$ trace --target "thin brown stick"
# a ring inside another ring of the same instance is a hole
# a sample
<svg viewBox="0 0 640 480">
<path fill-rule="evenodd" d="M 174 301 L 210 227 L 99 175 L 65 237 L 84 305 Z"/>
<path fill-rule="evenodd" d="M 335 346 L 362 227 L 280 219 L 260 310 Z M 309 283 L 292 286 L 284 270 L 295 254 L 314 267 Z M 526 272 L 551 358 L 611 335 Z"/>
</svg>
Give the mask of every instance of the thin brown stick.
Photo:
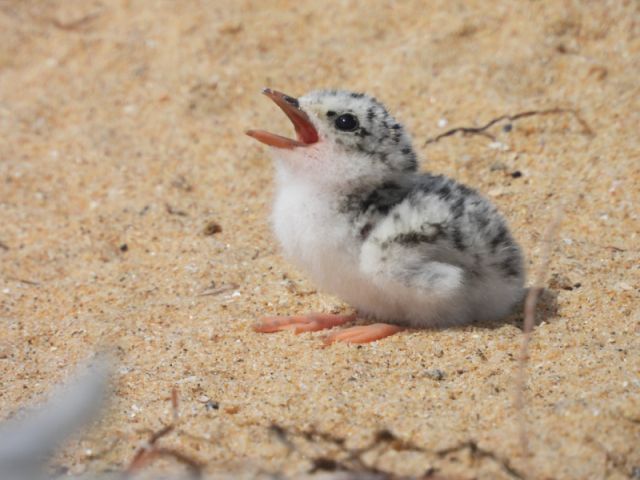
<svg viewBox="0 0 640 480">
<path fill-rule="evenodd" d="M 498 123 L 506 120 L 512 122 L 525 118 L 533 116 L 539 116 L 559 114 L 571 114 L 580 124 L 583 130 L 583 134 L 590 136 L 594 136 L 595 134 L 588 124 L 580 115 L 576 110 L 557 107 L 543 110 L 530 110 L 511 115 L 502 115 L 491 120 L 483 126 L 477 127 L 459 127 L 453 128 L 434 137 L 427 139 L 424 145 L 438 142 L 441 139 L 458 133 L 462 133 L 468 135 L 482 135 L 494 140 L 496 138 L 485 131 Z"/>
<path fill-rule="evenodd" d="M 127 474 L 131 474 L 149 464 L 151 460 L 156 457 L 152 454 L 156 449 L 155 444 L 158 440 L 172 432 L 175 427 L 172 425 L 168 425 L 155 432 L 152 432 L 150 437 L 147 442 L 147 445 L 141 446 L 136 452 L 126 471 Z"/>
<path fill-rule="evenodd" d="M 39 286 L 40 282 L 34 280 L 30 280 L 16 277 L 9 276 L 11 277 L 7 277 L 8 280 L 14 281 L 25 284 L 33 286 Z"/>
<path fill-rule="evenodd" d="M 175 388 L 172 388 L 171 397 L 172 410 L 173 420 L 173 425 L 177 424 L 179 420 L 179 398 L 177 388 L 173 387 Z"/>
<path fill-rule="evenodd" d="M 172 424 L 164 427 L 158 431 L 157 432 L 153 432 L 149 440 L 148 439 L 148 444 L 151 446 L 155 445 L 156 442 L 173 431 L 174 429 L 174 425 Z"/>
<path fill-rule="evenodd" d="M 145 445 L 138 448 L 133 458 L 125 471 L 125 476 L 129 476 L 146 467 L 156 459 L 162 457 L 170 457 L 185 465 L 190 471 L 193 477 L 198 478 L 202 477 L 203 464 L 202 463 L 175 449 L 165 447 L 161 447 L 156 445 L 159 440 L 174 431 L 179 420 L 179 399 L 177 389 L 173 387 L 170 398 L 172 407 L 172 423 L 151 434 Z"/>
<path fill-rule="evenodd" d="M 167 212 L 171 215 L 181 216 L 184 217 L 188 216 L 188 213 L 184 211 L 173 208 L 170 204 L 166 203 L 165 204 L 165 208 Z"/>
<path fill-rule="evenodd" d="M 525 402 L 525 391 L 527 380 L 527 369 L 529 357 L 529 347 L 532 333 L 535 322 L 536 305 L 548 273 L 553 246 L 558 234 L 560 224 L 563 214 L 563 208 L 559 207 L 553 219 L 549 225 L 542 239 L 543 248 L 541 261 L 532 286 L 529 290 L 525 299 L 523 329 L 523 335 L 518 364 L 518 374 L 516 380 L 516 390 L 515 405 L 518 413 L 520 445 L 524 456 L 528 457 L 530 453 L 529 448 L 526 424 L 526 415 L 524 410 Z"/>
<path fill-rule="evenodd" d="M 235 283 L 228 284 L 222 285 L 218 287 L 205 290 L 196 295 L 200 297 L 205 296 L 215 296 L 239 288 L 239 285 Z"/>
<path fill-rule="evenodd" d="M 51 22 L 56 28 L 67 31 L 71 31 L 79 29 L 91 22 L 102 15 L 102 11 L 95 11 L 75 20 L 67 22 L 62 22 L 56 18 L 52 18 Z"/>
<path fill-rule="evenodd" d="M 492 460 L 496 463 L 507 473 L 512 477 L 517 479 L 521 479 L 525 478 L 524 474 L 513 467 L 507 458 L 501 457 L 492 451 L 484 449 L 478 446 L 476 442 L 472 441 L 467 441 L 458 445 L 442 449 L 436 452 L 438 456 L 442 458 L 454 453 L 465 450 L 467 449 L 473 458 L 487 458 Z"/>
<path fill-rule="evenodd" d="M 297 452 L 309 457 L 313 463 L 309 473 L 316 473 L 320 471 L 340 471 L 354 474 L 354 479 L 357 474 L 364 473 L 379 475 L 383 478 L 398 478 L 378 466 L 377 461 L 381 454 L 390 450 L 421 453 L 432 457 L 443 458 L 467 449 L 474 459 L 489 459 L 495 463 L 513 479 L 525 479 L 524 473 L 513 467 L 508 459 L 490 450 L 481 448 L 474 440 L 469 440 L 453 446 L 436 450 L 421 446 L 409 441 L 401 439 L 392 432 L 386 429 L 377 431 L 369 444 L 359 448 L 349 447 L 345 438 L 336 435 L 332 433 L 320 431 L 314 428 L 308 429 L 290 429 L 273 423 L 270 429 L 277 439 L 285 445 L 290 453 Z M 319 440 L 331 444 L 339 450 L 341 459 L 323 456 L 306 455 L 294 440 L 301 438 L 313 444 Z M 421 478 L 437 478 L 428 474 Z M 370 454 L 374 454 L 374 458 L 370 458 Z"/>
</svg>

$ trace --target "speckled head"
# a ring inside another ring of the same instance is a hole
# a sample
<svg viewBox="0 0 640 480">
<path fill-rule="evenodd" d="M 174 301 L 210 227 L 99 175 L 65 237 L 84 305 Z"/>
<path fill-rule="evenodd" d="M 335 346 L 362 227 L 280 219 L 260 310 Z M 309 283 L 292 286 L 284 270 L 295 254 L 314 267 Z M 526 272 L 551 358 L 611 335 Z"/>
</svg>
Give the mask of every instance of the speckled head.
<svg viewBox="0 0 640 480">
<path fill-rule="evenodd" d="M 333 165 L 326 165 L 327 161 L 322 162 L 335 173 L 351 177 L 355 175 L 375 172 L 380 173 L 409 172 L 417 170 L 416 156 L 413 150 L 410 137 L 402 125 L 395 120 L 381 103 L 374 98 L 364 94 L 338 90 L 323 90 L 313 91 L 297 99 L 266 88 L 264 93 L 277 103 L 290 118 L 296 130 L 298 139 L 293 140 L 263 131 L 249 130 L 247 134 L 266 144 L 281 150 L 290 150 L 290 153 L 281 152 L 280 157 L 302 157 L 312 161 L 328 157 L 334 159 Z M 309 162 L 305 162 L 307 168 L 315 169 Z M 338 162 L 350 164 L 339 166 Z"/>
</svg>

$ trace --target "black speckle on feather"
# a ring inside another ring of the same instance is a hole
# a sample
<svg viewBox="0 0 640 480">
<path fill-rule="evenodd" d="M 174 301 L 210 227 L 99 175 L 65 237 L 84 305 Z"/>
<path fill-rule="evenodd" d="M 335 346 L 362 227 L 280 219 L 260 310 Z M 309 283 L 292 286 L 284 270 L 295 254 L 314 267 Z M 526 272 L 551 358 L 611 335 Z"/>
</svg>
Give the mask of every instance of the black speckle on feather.
<svg viewBox="0 0 640 480">
<path fill-rule="evenodd" d="M 490 242 L 492 253 L 494 253 L 499 245 L 503 244 L 507 241 L 508 233 L 506 228 L 504 225 L 500 225 L 498 232 Z"/>
<path fill-rule="evenodd" d="M 466 250 L 466 245 L 465 245 L 463 236 L 461 231 L 456 225 L 452 230 L 452 237 L 454 242 L 455 248 L 462 252 Z"/>
</svg>

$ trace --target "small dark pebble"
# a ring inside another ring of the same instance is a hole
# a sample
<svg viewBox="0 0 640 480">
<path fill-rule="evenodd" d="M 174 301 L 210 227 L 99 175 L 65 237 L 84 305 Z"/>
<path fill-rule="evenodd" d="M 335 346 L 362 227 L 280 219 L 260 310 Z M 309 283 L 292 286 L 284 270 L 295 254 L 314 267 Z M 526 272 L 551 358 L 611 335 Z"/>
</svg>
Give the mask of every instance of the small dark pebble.
<svg viewBox="0 0 640 480">
<path fill-rule="evenodd" d="M 208 222 L 203 230 L 203 234 L 206 236 L 211 236 L 218 233 L 222 232 L 222 228 L 218 223 L 214 221 L 209 221 L 211 222 Z"/>
<path fill-rule="evenodd" d="M 390 442 L 394 440 L 396 440 L 396 436 L 390 431 L 386 429 L 385 429 L 378 431 L 376 434 L 376 442 Z"/>
<path fill-rule="evenodd" d="M 206 410 L 218 410 L 219 408 L 219 403 L 215 401 L 210 400 L 206 402 L 205 405 Z"/>
<path fill-rule="evenodd" d="M 548 284 L 550 288 L 555 290 L 560 289 L 564 290 L 569 291 L 573 290 L 575 284 L 566 276 L 559 273 L 555 272 L 551 274 Z"/>
<path fill-rule="evenodd" d="M 185 192 L 189 192 L 193 191 L 193 187 L 183 175 L 180 175 L 174 179 L 171 183 L 172 186 L 178 189 L 185 191 Z"/>
<path fill-rule="evenodd" d="M 314 473 L 320 471 L 335 471 L 340 469 L 340 465 L 334 460 L 325 457 L 321 457 L 313 459 L 313 465 L 309 473 Z"/>
<path fill-rule="evenodd" d="M 523 175 L 521 171 L 517 170 L 513 172 L 512 171 L 511 176 L 513 178 L 519 178 Z"/>
<path fill-rule="evenodd" d="M 185 217 L 189 215 L 184 211 L 174 209 L 172 206 L 167 203 L 165 206 L 167 213 L 174 215 Z"/>
<path fill-rule="evenodd" d="M 504 125 L 502 129 L 503 129 L 503 131 L 507 133 L 512 131 L 513 127 L 513 125 L 509 123 L 509 124 Z"/>
<path fill-rule="evenodd" d="M 434 380 L 438 380 L 438 381 L 442 380 L 446 377 L 446 373 L 443 371 L 439 369 L 430 369 L 425 372 L 425 376 L 426 376 L 433 379 Z"/>
<path fill-rule="evenodd" d="M 581 283 L 579 282 L 575 283 L 573 286 L 573 288 L 577 288 L 576 289 L 581 287 Z"/>
<path fill-rule="evenodd" d="M 128 245 L 125 243 L 124 243 L 120 245 L 119 250 L 122 252 L 127 252 L 128 250 Z"/>
</svg>

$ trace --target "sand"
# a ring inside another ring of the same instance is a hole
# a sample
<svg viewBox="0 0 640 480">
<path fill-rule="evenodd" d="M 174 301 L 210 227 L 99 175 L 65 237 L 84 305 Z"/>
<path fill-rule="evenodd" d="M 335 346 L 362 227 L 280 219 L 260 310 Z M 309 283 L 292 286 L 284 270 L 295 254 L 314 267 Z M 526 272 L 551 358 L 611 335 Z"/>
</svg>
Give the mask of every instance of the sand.
<svg viewBox="0 0 640 480">
<path fill-rule="evenodd" d="M 296 476 L 337 463 L 403 475 L 439 474 L 446 478 L 640 478 L 640 246 L 640 80 L 640 6 L 634 1 L 584 2 L 353 2 L 4 1 L 0 10 L 0 419 L 11 417 L 23 406 L 36 404 L 95 350 L 110 349 L 116 360 L 113 398 L 104 419 L 66 444 L 53 461 L 56 472 L 93 473 L 126 468 L 140 442 L 171 419 L 171 391 L 175 387 L 180 399 L 180 427 L 159 442 L 204 463 L 206 473 L 250 477 L 264 471 Z M 524 417 L 515 406 L 522 314 L 495 325 L 405 332 L 370 345 L 321 347 L 322 333 L 258 335 L 250 327 L 261 315 L 348 310 L 347 304 L 316 290 L 312 282 L 281 257 L 269 224 L 273 168 L 265 148 L 242 133 L 247 127 L 291 132 L 287 119 L 259 91 L 265 85 L 296 95 L 326 86 L 374 93 L 411 131 L 425 170 L 447 174 L 476 188 L 498 204 L 525 250 L 530 271 L 536 273 L 548 247 L 551 254 L 544 299 L 531 343 Z M 431 143 L 425 141 L 456 126 L 479 126 L 500 115 L 558 108 L 575 110 L 500 122 L 487 131 L 494 137 L 454 134 Z M 545 246 L 543 235 L 560 210 L 565 213 L 552 245 Z M 149 465 L 148 473 L 181 470 L 172 458 Z M 519 421 L 525 422 L 530 455 L 521 449 Z"/>
</svg>

